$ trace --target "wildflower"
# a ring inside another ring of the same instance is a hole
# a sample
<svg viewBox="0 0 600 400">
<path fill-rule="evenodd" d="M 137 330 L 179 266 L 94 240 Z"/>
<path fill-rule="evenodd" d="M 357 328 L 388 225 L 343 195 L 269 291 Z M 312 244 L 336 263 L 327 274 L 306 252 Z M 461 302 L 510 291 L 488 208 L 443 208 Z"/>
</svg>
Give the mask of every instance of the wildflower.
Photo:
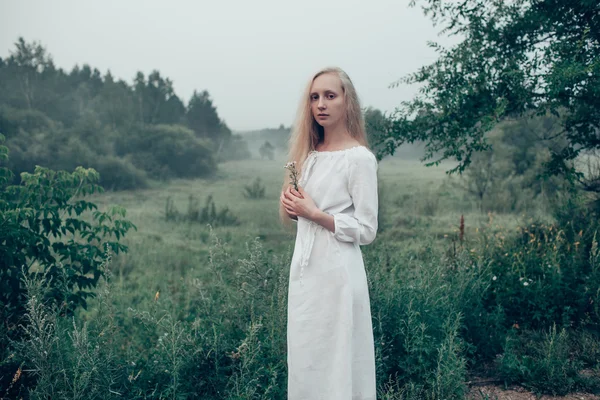
<svg viewBox="0 0 600 400">
<path fill-rule="evenodd" d="M 495 281 L 497 280 L 497 277 L 495 276 L 494 275 L 492 279 Z"/>
<path fill-rule="evenodd" d="M 298 172 L 296 168 L 296 161 L 291 161 L 293 162 L 288 162 L 284 167 L 284 168 L 289 170 L 290 172 L 290 180 L 291 178 L 290 184 L 292 184 L 293 185 L 295 190 L 298 191 Z"/>
<path fill-rule="evenodd" d="M 18 368 L 13 378 L 11 383 L 14 384 L 20 377 L 22 372 L 21 367 L 18 367 Z"/>
<path fill-rule="evenodd" d="M 525 281 L 527 282 L 523 282 L 524 287 L 525 286 L 528 286 L 529 284 L 529 282 Z"/>
</svg>

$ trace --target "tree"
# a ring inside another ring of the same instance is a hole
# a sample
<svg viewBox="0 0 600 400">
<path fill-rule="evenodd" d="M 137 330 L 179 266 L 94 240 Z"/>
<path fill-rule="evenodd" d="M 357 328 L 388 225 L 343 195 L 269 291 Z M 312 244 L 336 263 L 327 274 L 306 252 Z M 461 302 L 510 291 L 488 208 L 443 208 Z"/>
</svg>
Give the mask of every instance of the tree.
<svg viewBox="0 0 600 400">
<path fill-rule="evenodd" d="M 34 41 L 32 44 L 27 44 L 21 36 L 15 44 L 17 50 L 12 52 L 8 62 L 15 67 L 16 75 L 20 91 L 25 101 L 27 108 L 31 109 L 35 107 L 39 86 L 39 82 L 43 77 L 43 73 L 49 69 L 54 69 L 52 58 L 46 53 L 46 49 L 39 43 Z"/>
<path fill-rule="evenodd" d="M 368 107 L 364 112 L 365 126 L 370 144 L 370 146 L 377 154 L 381 154 L 384 150 L 385 144 L 385 136 L 389 126 L 389 121 L 379 109 Z"/>
<path fill-rule="evenodd" d="M 179 98 L 175 95 L 172 82 L 169 78 L 163 79 L 158 71 L 154 70 L 148 77 L 147 80 L 142 72 L 138 72 L 134 80 L 134 91 L 137 101 L 139 121 L 143 123 L 154 124 L 159 124 L 163 123 L 176 124 L 182 121 L 185 111 L 185 107 Z"/>
<path fill-rule="evenodd" d="M 394 116 L 390 128 L 384 138 L 388 145 L 381 152 L 392 154 L 401 143 L 422 140 L 426 143 L 425 161 L 437 157 L 426 165 L 437 164 L 444 159 L 455 158 L 459 163 L 450 173 L 464 170 L 470 163 L 474 152 L 483 151 L 490 147 L 485 134 L 497 123 L 508 117 L 543 115 L 550 113 L 560 118 L 560 130 L 551 137 L 539 137 L 540 141 L 564 138 L 564 146 L 552 149 L 550 161 L 546 164 L 548 173 L 563 173 L 567 176 L 581 178 L 581 173 L 575 169 L 573 161 L 580 153 L 600 149 L 600 5 L 596 0 L 530 0 L 494 1 L 466 0 L 458 2 L 450 0 L 411 0 L 411 7 L 420 2 L 424 11 L 435 23 L 443 26 L 442 33 L 461 36 L 462 41 L 448 50 L 435 43 L 428 44 L 440 54 L 438 60 L 395 83 L 416 83 L 422 85 L 415 99 L 403 103 Z"/>
<path fill-rule="evenodd" d="M 226 133 L 225 129 L 229 129 L 220 121 L 216 108 L 213 104 L 209 94 L 206 90 L 200 93 L 194 91 L 187 108 L 186 117 L 188 127 L 193 130 L 198 137 L 206 137 L 216 142 L 222 132 Z"/>
</svg>

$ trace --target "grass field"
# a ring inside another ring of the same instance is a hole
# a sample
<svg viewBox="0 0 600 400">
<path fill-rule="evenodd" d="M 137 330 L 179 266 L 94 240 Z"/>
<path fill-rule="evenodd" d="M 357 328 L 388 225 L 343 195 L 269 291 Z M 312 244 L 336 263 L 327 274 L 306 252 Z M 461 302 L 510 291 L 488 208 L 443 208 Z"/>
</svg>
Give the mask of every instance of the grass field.
<svg viewBox="0 0 600 400">
<path fill-rule="evenodd" d="M 288 269 L 293 249 L 295 231 L 280 226 L 277 209 L 285 159 L 267 161 L 255 159 L 221 164 L 217 176 L 209 180 L 177 180 L 145 190 L 103 193 L 91 199 L 102 208 L 117 204 L 127 209 L 127 217 L 139 228 L 126 236 L 129 253 L 113 257 L 108 264 L 112 277 L 108 285 L 100 285 L 98 298 L 91 301 L 88 311 L 80 310 L 75 321 L 61 321 L 56 341 L 65 345 L 55 349 L 56 365 L 68 365 L 45 376 L 34 393 L 40 398 L 55 393 L 49 383 L 61 375 L 70 389 L 74 378 L 87 393 L 107 393 L 101 389 L 109 381 L 119 389 L 112 395 L 97 394 L 96 398 L 128 398 L 285 399 L 285 318 Z M 493 289 L 500 271 L 491 269 L 492 248 L 500 248 L 506 236 L 517 233 L 519 227 L 552 221 L 539 207 L 518 215 L 481 213 L 476 202 L 464 194 L 457 177 L 445 175 L 451 164 L 425 168 L 420 162 L 394 157 L 379 162 L 380 230 L 374 243 L 362 248 L 369 281 L 375 334 L 379 395 L 380 399 L 457 398 L 517 398 L 514 391 L 505 396 L 498 385 L 489 385 L 481 391 L 466 384 L 477 376 L 497 382 L 520 382 L 523 366 L 519 351 L 526 352 L 528 347 L 508 353 L 488 377 L 485 367 L 513 337 L 503 329 L 502 310 L 483 306 L 483 295 Z M 531 341 L 540 344 L 545 355 L 530 354 L 545 367 L 523 382 L 534 392 L 561 394 L 600 387 L 573 376 L 581 370 L 599 374 L 600 346 L 588 332 L 544 331 Z M 178 211 L 185 214 L 193 197 L 201 208 L 210 194 L 218 210 L 226 207 L 240 220 L 237 226 L 209 226 L 202 223 L 167 220 L 166 204 L 169 197 Z M 243 188 L 259 176 L 266 189 L 264 199 L 246 199 Z M 523 251 L 514 250 L 518 265 L 505 276 L 517 282 L 509 290 L 521 291 Z M 465 220 L 464 241 L 458 241 L 461 214 Z M 83 345 L 72 339 L 88 329 Z M 575 354 L 575 362 L 566 359 L 565 354 Z"/>
</svg>

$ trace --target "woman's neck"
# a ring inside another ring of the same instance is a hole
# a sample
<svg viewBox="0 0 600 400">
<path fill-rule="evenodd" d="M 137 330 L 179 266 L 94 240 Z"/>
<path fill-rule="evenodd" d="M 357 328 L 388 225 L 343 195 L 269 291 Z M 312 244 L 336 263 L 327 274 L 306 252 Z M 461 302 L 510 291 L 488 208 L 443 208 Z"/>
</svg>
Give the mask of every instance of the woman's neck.
<svg viewBox="0 0 600 400">
<path fill-rule="evenodd" d="M 344 144 L 349 142 L 353 140 L 351 135 L 343 124 L 338 124 L 336 126 L 324 129 L 324 136 L 323 141 L 320 145 L 324 148 L 331 148 L 344 147 Z"/>
</svg>

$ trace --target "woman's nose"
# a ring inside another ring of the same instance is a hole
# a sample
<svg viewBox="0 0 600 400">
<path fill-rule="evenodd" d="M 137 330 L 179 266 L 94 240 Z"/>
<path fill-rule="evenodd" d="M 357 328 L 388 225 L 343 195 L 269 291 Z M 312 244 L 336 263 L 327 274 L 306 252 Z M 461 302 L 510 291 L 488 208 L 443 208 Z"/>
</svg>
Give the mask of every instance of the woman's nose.
<svg viewBox="0 0 600 400">
<path fill-rule="evenodd" d="M 319 99 L 318 106 L 319 109 L 324 109 L 325 107 L 325 105 L 322 99 Z"/>
</svg>

